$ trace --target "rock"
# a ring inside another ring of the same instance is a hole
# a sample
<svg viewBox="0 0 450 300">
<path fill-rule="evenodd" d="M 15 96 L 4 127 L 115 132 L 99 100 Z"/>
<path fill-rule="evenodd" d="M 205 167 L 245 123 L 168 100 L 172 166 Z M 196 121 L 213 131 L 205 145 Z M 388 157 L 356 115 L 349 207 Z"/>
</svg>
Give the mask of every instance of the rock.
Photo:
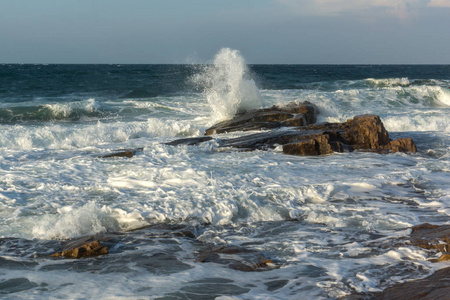
<svg viewBox="0 0 450 300">
<path fill-rule="evenodd" d="M 243 131 L 269 129 L 284 127 L 291 127 L 304 126 L 315 123 L 316 121 L 317 108 L 309 102 L 300 103 L 292 102 L 284 106 L 273 106 L 270 108 L 255 110 L 250 111 L 236 115 L 233 119 L 221 122 L 209 128 L 205 131 L 205 135 L 217 134 L 238 131 Z"/>
<path fill-rule="evenodd" d="M 180 139 L 170 142 L 164 144 L 174 146 L 179 145 L 194 145 L 214 139 L 213 138 L 208 136 L 206 137 L 188 138 L 182 139 Z"/>
<path fill-rule="evenodd" d="M 417 152 L 417 148 L 412 138 L 399 138 L 399 139 L 391 141 L 389 143 L 385 149 L 394 152 L 410 152 L 414 153 Z"/>
<path fill-rule="evenodd" d="M 88 238 L 78 239 L 69 243 L 64 247 L 62 252 L 60 252 L 50 255 L 53 257 L 77 258 L 96 256 L 101 255 L 108 254 L 108 249 L 104 246 L 97 240 L 91 237 Z"/>
<path fill-rule="evenodd" d="M 432 275 L 423 279 L 410 281 L 390 287 L 382 292 L 374 293 L 370 295 L 362 295 L 360 294 L 352 295 L 341 298 L 342 300 L 359 299 L 390 300 L 425 300 L 446 299 L 450 299 L 450 267 L 445 268 L 437 271 Z"/>
<path fill-rule="evenodd" d="M 412 232 L 410 238 L 411 243 L 416 246 L 426 249 L 434 249 L 442 253 L 442 256 L 438 259 L 432 262 L 438 262 L 445 261 L 449 260 L 450 253 L 450 225 L 432 225 L 428 223 L 424 223 L 413 227 Z"/>
<path fill-rule="evenodd" d="M 324 155 L 339 152 L 359 150 L 383 153 L 390 152 L 417 152 L 416 146 L 412 138 L 402 138 L 392 141 L 379 116 L 369 114 L 357 116 L 342 123 L 333 123 L 311 124 L 316 121 L 317 109 L 311 104 L 307 102 L 300 103 L 292 102 L 283 107 L 275 106 L 269 108 L 242 113 L 230 120 L 219 123 L 206 130 L 205 135 L 225 133 L 226 132 L 271 129 L 263 132 L 227 139 L 217 139 L 220 147 L 231 147 L 243 150 L 263 150 L 272 149 L 279 145 L 283 147 L 283 153 L 294 155 Z M 211 137 L 198 137 L 176 140 L 166 144 L 170 145 L 194 145 L 211 139 Z"/>
<path fill-rule="evenodd" d="M 119 152 L 115 152 L 113 153 L 97 156 L 97 158 L 104 158 L 121 157 L 125 157 L 130 158 L 134 156 L 137 152 L 143 151 L 143 148 L 137 148 L 135 149 L 123 149 L 115 150 Z"/>
<path fill-rule="evenodd" d="M 287 144 L 283 145 L 283 153 L 287 154 L 302 155 L 320 155 L 329 154 L 333 153 L 329 140 L 329 136 L 325 134 L 320 134 L 316 136 L 308 136 L 308 139 Z"/>
<path fill-rule="evenodd" d="M 228 245 L 226 246 L 206 247 L 197 254 L 197 261 L 203 263 L 211 262 L 225 265 L 232 269 L 245 272 L 264 271 L 270 270 L 278 267 L 275 262 L 264 256 L 261 252 L 254 250 L 236 246 Z"/>
</svg>

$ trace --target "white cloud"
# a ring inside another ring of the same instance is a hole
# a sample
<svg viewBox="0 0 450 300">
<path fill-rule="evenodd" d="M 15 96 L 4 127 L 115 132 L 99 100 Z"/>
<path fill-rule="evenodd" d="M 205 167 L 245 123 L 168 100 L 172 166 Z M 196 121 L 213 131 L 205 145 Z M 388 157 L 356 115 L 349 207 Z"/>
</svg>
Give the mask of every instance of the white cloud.
<svg viewBox="0 0 450 300">
<path fill-rule="evenodd" d="M 429 7 L 445 7 L 450 8 L 450 0 L 430 0 L 430 2 L 428 4 Z"/>
<path fill-rule="evenodd" d="M 445 7 L 450 6 L 450 0 L 306 0 L 302 1 L 296 0 L 276 0 L 280 3 L 288 7 L 297 13 L 307 15 L 341 15 L 345 13 L 350 13 L 354 15 L 358 15 L 363 18 L 369 16 L 375 12 L 379 12 L 393 16 L 403 21 L 408 21 L 416 17 L 420 12 L 420 10 L 428 6 L 436 6 Z"/>
</svg>

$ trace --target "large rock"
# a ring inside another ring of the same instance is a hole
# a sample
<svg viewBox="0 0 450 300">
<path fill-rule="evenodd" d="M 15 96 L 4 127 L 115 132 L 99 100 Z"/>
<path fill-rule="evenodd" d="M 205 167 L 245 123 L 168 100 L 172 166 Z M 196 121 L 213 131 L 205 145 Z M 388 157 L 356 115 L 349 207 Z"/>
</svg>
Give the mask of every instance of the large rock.
<svg viewBox="0 0 450 300">
<path fill-rule="evenodd" d="M 383 153 L 390 152 L 417 152 L 416 146 L 412 138 L 403 138 L 395 140 L 391 140 L 379 116 L 370 114 L 357 116 L 342 123 L 331 123 L 313 124 L 316 120 L 317 109 L 311 103 L 305 102 L 301 103 L 291 102 L 284 107 L 276 106 L 267 109 L 255 110 L 241 114 L 230 120 L 219 123 L 206 130 L 205 135 L 220 134 L 225 132 L 271 129 L 261 132 L 228 139 L 218 139 L 219 147 L 231 147 L 246 150 L 266 150 L 281 146 L 285 154 L 298 155 L 324 155 L 339 152 L 359 150 Z M 171 141 L 169 145 L 193 145 L 212 139 L 208 137 L 197 137 Z"/>
<path fill-rule="evenodd" d="M 267 129 L 271 129 L 283 127 L 290 127 L 305 126 L 316 122 L 317 107 L 308 102 L 299 103 L 295 102 L 291 102 L 285 106 L 273 106 L 269 108 L 254 110 L 239 114 L 232 119 L 218 123 L 206 130 L 205 135 L 217 134 L 238 131 L 243 131 Z"/>
<path fill-rule="evenodd" d="M 79 239 L 69 242 L 63 247 L 62 252 L 58 252 L 51 255 L 52 257 L 79 258 L 95 256 L 101 255 L 108 254 L 108 250 L 105 246 L 100 243 L 100 241 L 92 237 L 84 238 Z"/>
</svg>

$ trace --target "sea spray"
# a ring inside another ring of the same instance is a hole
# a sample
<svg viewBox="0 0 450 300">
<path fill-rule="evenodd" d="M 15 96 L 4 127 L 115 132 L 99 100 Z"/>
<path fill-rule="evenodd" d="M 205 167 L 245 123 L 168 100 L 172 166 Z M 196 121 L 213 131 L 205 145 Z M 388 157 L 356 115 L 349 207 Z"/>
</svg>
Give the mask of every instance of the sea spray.
<svg viewBox="0 0 450 300">
<path fill-rule="evenodd" d="M 244 59 L 238 50 L 234 50 L 227 48 L 222 48 L 215 57 L 213 63 L 204 67 L 201 72 L 194 77 L 194 82 L 202 88 L 205 96 L 211 108 L 213 121 L 219 121 L 233 117 L 237 112 L 251 109 L 260 108 L 262 105 L 260 93 L 253 79 L 249 77 L 249 71 Z"/>
</svg>

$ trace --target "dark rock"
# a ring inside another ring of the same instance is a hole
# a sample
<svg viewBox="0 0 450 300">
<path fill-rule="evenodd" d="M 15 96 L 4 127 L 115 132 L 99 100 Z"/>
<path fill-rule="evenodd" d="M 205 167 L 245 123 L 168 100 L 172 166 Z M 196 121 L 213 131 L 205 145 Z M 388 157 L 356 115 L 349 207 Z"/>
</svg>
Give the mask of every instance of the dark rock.
<svg viewBox="0 0 450 300">
<path fill-rule="evenodd" d="M 75 240 L 66 244 L 62 251 L 51 255 L 53 257 L 78 258 L 96 256 L 101 255 L 108 254 L 108 250 L 107 247 L 103 246 L 99 241 L 92 237 L 84 238 Z"/>
<path fill-rule="evenodd" d="M 399 139 L 391 141 L 389 143 L 386 148 L 386 149 L 391 151 L 394 152 L 417 152 L 417 148 L 412 138 L 399 138 Z"/>
<path fill-rule="evenodd" d="M 219 123 L 206 130 L 206 135 L 225 133 L 226 132 L 271 129 L 260 133 L 251 134 L 229 139 L 218 139 L 220 147 L 231 147 L 243 150 L 263 150 L 272 149 L 279 145 L 283 146 L 283 153 L 294 155 L 324 155 L 339 152 L 359 150 L 383 153 L 390 152 L 417 152 L 416 146 L 412 138 L 402 138 L 395 140 L 391 140 L 379 116 L 370 114 L 357 116 L 342 123 L 332 123 L 312 124 L 316 119 L 317 109 L 311 104 L 307 102 L 300 103 L 292 102 L 283 107 L 275 106 L 266 109 L 254 110 L 240 114 L 230 120 Z M 167 145 L 194 145 L 212 139 L 208 137 L 197 137 L 172 141 Z M 288 127 L 282 129 L 279 127 Z"/>
<path fill-rule="evenodd" d="M 315 123 L 316 121 L 317 108 L 309 102 L 300 103 L 292 102 L 284 106 L 275 106 L 268 108 L 250 111 L 236 115 L 233 119 L 221 122 L 209 128 L 205 131 L 205 135 L 219 134 L 228 132 L 256 130 L 280 128 L 281 127 L 291 127 L 304 126 Z"/>
<path fill-rule="evenodd" d="M 448 299 L 450 298 L 450 267 L 445 268 L 437 271 L 432 275 L 423 279 L 410 281 L 390 287 L 382 292 L 374 293 L 369 295 L 355 294 L 340 298 L 342 300 L 370 299 L 379 300 L 425 300 Z"/>
<path fill-rule="evenodd" d="M 119 152 L 115 152 L 113 153 L 97 156 L 97 158 L 106 158 L 121 157 L 125 157 L 130 158 L 134 156 L 137 152 L 143 151 L 143 148 L 137 148 L 135 149 L 123 149 L 115 150 Z"/>
<path fill-rule="evenodd" d="M 361 115 L 353 118 L 344 123 L 342 128 L 343 132 L 341 136 L 345 143 L 353 146 L 353 148 L 358 149 L 377 150 L 384 146 L 388 145 L 390 141 L 388 133 L 384 127 L 378 115 Z"/>
<path fill-rule="evenodd" d="M 324 134 L 319 134 L 315 136 L 308 136 L 307 140 L 293 142 L 288 144 L 283 145 L 283 153 L 287 154 L 302 155 L 320 155 L 329 154 L 333 153 L 332 147 L 331 147 L 328 135 Z"/>
<path fill-rule="evenodd" d="M 278 267 L 275 262 L 268 258 L 258 251 L 237 246 L 228 245 L 226 246 L 206 247 L 197 254 L 197 261 L 203 263 L 211 262 L 225 265 L 232 269 L 245 272 L 264 271 L 270 270 Z"/>
<path fill-rule="evenodd" d="M 428 223 L 424 223 L 413 227 L 412 232 L 410 238 L 411 243 L 416 246 L 426 249 L 434 249 L 442 253 L 442 256 L 433 262 L 447 261 L 450 257 L 450 225 L 432 225 Z"/>
<path fill-rule="evenodd" d="M 146 91 L 148 90 L 142 89 L 136 89 L 120 97 L 121 98 L 145 98 L 156 97 L 157 95 L 157 94 Z"/>
<path fill-rule="evenodd" d="M 211 137 L 197 137 L 195 138 L 188 138 L 180 139 L 170 142 L 164 144 L 174 146 L 179 145 L 194 145 L 214 139 Z"/>
</svg>

